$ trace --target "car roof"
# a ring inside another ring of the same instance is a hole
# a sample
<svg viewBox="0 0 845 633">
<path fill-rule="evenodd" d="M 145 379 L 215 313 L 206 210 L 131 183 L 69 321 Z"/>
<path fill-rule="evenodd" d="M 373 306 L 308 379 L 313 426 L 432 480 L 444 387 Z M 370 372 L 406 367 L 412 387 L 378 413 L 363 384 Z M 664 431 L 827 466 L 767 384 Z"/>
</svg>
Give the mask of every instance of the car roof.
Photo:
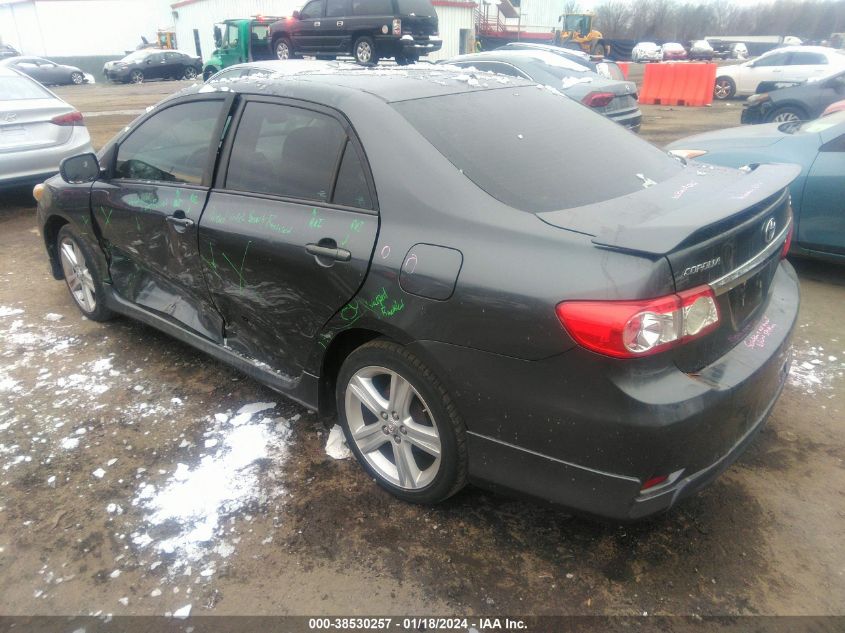
<svg viewBox="0 0 845 633">
<path fill-rule="evenodd" d="M 582 63 L 572 58 L 544 50 L 526 49 L 499 49 L 495 50 L 459 56 L 448 61 L 460 62 L 483 61 L 498 61 L 511 62 L 528 60 L 540 62 L 555 67 L 565 67 L 570 70 L 577 72 L 591 73 L 592 71 Z"/>
<path fill-rule="evenodd" d="M 353 64 L 331 63 L 325 68 L 291 73 L 282 71 L 269 75 L 234 78 L 222 84 L 204 84 L 188 88 L 174 96 L 201 92 L 232 91 L 241 93 L 307 97 L 310 93 L 314 98 L 357 94 L 389 103 L 454 94 L 500 89 L 506 86 L 535 86 L 533 82 L 486 72 L 474 72 L 445 65 L 421 64 L 412 68 L 383 67 L 364 67 Z"/>
<path fill-rule="evenodd" d="M 519 50 L 526 50 L 530 49 L 546 51 L 555 54 L 563 55 L 578 59 L 582 59 L 589 62 L 591 56 L 579 50 L 569 49 L 553 45 L 529 42 L 512 42 L 491 51 L 492 53 L 496 50 L 504 50 L 508 51 Z"/>
<path fill-rule="evenodd" d="M 773 49 L 763 54 L 764 55 L 787 52 L 808 52 L 819 53 L 827 55 L 833 54 L 835 50 L 828 47 L 816 46 L 792 45 L 794 46 L 785 46 Z"/>
</svg>

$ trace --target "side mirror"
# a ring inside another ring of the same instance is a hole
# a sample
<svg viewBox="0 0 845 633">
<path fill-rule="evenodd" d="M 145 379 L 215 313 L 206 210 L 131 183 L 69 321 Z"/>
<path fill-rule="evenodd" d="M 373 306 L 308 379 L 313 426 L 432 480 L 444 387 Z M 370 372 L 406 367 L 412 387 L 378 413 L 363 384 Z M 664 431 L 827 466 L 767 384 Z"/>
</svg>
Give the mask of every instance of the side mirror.
<svg viewBox="0 0 845 633">
<path fill-rule="evenodd" d="M 219 26 L 214 25 L 213 36 L 215 45 L 218 49 L 222 47 L 222 32 Z"/>
<path fill-rule="evenodd" d="M 292 17 L 297 20 L 299 20 L 301 15 L 300 11 L 298 10 L 294 10 L 292 14 Z"/>
<path fill-rule="evenodd" d="M 82 184 L 94 182 L 100 176 L 100 166 L 96 155 L 92 153 L 87 153 L 67 158 L 62 160 L 59 166 L 59 172 L 62 178 L 67 182 L 71 184 Z"/>
</svg>

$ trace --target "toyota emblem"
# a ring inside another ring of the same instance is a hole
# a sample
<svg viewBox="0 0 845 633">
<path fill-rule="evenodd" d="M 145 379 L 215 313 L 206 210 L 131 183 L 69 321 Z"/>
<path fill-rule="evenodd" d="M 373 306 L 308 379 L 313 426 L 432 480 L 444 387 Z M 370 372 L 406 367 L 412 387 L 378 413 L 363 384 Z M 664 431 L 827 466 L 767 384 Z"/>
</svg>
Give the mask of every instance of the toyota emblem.
<svg viewBox="0 0 845 633">
<path fill-rule="evenodd" d="M 763 227 L 763 232 L 765 243 L 769 243 L 773 240 L 775 236 L 776 226 L 776 222 L 774 218 L 769 218 Z"/>
</svg>

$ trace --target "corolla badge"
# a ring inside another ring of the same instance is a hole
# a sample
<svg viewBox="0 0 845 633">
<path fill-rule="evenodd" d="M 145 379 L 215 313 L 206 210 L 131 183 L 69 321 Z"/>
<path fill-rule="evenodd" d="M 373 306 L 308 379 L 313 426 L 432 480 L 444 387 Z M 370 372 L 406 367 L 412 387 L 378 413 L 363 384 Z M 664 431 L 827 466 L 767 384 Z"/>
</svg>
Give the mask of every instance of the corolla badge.
<svg viewBox="0 0 845 633">
<path fill-rule="evenodd" d="M 772 217 L 767 220 L 763 227 L 763 232 L 765 243 L 770 243 L 774 239 L 777 225 L 775 219 Z"/>
<path fill-rule="evenodd" d="M 720 264 L 721 262 L 721 257 L 717 256 L 716 258 L 685 268 L 682 275 L 684 277 L 708 270 Z"/>
</svg>

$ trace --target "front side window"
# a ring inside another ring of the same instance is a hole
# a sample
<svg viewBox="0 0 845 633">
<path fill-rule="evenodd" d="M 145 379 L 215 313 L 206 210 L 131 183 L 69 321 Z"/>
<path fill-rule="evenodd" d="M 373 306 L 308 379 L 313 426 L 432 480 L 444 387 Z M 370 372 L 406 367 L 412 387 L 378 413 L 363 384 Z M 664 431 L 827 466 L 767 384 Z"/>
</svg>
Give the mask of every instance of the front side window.
<svg viewBox="0 0 845 633">
<path fill-rule="evenodd" d="M 312 19 L 321 17 L 322 9 L 322 0 L 315 0 L 305 5 L 305 6 L 300 13 L 300 19 Z"/>
<path fill-rule="evenodd" d="M 175 183 L 202 184 L 203 176 L 208 165 L 211 148 L 218 145 L 214 135 L 223 105 L 222 99 L 179 104 L 164 109 L 142 123 L 119 145 L 115 168 L 115 178 Z"/>
<path fill-rule="evenodd" d="M 350 0 L 327 0 L 326 9 L 326 17 L 343 17 L 350 14 Z"/>
<path fill-rule="evenodd" d="M 295 107 L 257 102 L 251 102 L 246 105 L 235 135 L 225 185 L 227 189 L 327 203 L 331 201 L 336 165 L 347 139 L 345 131 L 335 119 L 324 114 Z"/>
<path fill-rule="evenodd" d="M 365 15 L 392 16 L 394 13 L 393 5 L 391 0 L 352 0 L 352 11 L 353 15 Z"/>
<path fill-rule="evenodd" d="M 789 54 L 784 53 L 779 54 L 774 54 L 762 57 L 753 63 L 754 67 L 766 67 L 787 65 Z"/>
</svg>

